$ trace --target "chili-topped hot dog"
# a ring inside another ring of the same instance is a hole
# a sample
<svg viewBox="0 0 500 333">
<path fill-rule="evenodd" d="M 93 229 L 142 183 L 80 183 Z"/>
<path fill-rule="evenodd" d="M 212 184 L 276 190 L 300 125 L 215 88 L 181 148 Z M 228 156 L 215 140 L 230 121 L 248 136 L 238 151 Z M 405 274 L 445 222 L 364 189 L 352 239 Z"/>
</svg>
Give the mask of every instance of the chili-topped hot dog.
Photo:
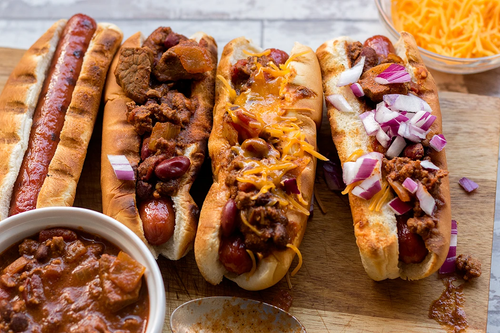
<svg viewBox="0 0 500 333">
<path fill-rule="evenodd" d="M 217 55 L 217 47 L 213 38 L 203 33 L 197 33 L 189 39 L 165 27 L 159 27 L 145 41 L 139 32 L 126 40 L 114 61 L 106 86 L 102 144 L 101 184 L 103 199 L 103 212 L 128 226 L 146 243 L 154 254 L 162 254 L 172 260 L 180 259 L 192 247 L 197 225 L 199 210 L 189 192 L 192 184 L 203 162 L 206 152 L 207 140 L 211 129 Z M 130 170 L 132 177 L 120 179 L 115 175 L 116 166 L 110 162 L 110 155 L 122 155 L 126 163 L 132 166 Z"/>
<path fill-rule="evenodd" d="M 0 133 L 2 140 L 2 160 L 0 182 L 0 219 L 39 207 L 59 205 L 72 205 L 91 134 L 99 106 L 101 93 L 109 65 L 122 39 L 122 33 L 116 26 L 109 24 L 96 24 L 92 18 L 78 13 L 68 20 L 59 20 L 28 50 L 12 73 L 0 97 L 0 120 L 3 124 Z"/>
<path fill-rule="evenodd" d="M 363 264 L 369 276 L 375 280 L 399 277 L 412 280 L 423 278 L 438 270 L 447 256 L 450 240 L 451 217 L 449 185 L 437 89 L 434 80 L 423 64 L 413 37 L 402 31 L 400 40 L 394 45 L 384 36 L 374 36 L 362 44 L 347 37 L 341 37 L 327 42 L 318 48 L 317 53 L 322 69 L 324 90 L 333 139 L 343 166 L 343 175 L 349 197 L 357 242 Z"/>
<path fill-rule="evenodd" d="M 322 95 L 319 65 L 313 51 L 308 47 L 296 43 L 290 54 L 276 49 L 263 50 L 242 37 L 230 42 L 224 49 L 218 70 L 214 116 L 214 125 L 209 141 L 209 150 L 212 161 L 214 182 L 203 204 L 195 244 L 195 256 L 199 269 L 206 280 L 214 285 L 220 283 L 225 275 L 246 290 L 260 290 L 274 285 L 286 274 L 296 253 L 300 244 L 305 231 L 314 184 L 316 157 L 324 158 L 316 152 L 316 129 L 322 119 Z"/>
</svg>

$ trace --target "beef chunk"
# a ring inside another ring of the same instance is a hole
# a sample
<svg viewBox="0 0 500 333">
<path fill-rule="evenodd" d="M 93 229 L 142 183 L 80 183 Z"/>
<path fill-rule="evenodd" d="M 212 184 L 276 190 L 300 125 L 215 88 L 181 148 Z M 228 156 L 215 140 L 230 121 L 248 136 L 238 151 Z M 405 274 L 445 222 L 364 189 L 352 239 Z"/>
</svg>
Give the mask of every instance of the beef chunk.
<svg viewBox="0 0 500 333">
<path fill-rule="evenodd" d="M 190 40 L 185 40 L 164 52 L 160 59 L 155 65 L 153 69 L 153 73 L 160 82 L 181 80 L 186 79 L 201 79 L 204 73 L 213 69 L 215 67 L 210 54 L 207 49 L 199 45 L 196 41 Z"/>
<path fill-rule="evenodd" d="M 153 121 L 152 114 L 154 114 L 155 110 L 159 106 L 156 104 L 151 104 L 147 106 L 137 106 L 134 101 L 127 104 L 127 119 L 129 123 L 133 125 L 137 133 L 140 135 L 151 132 L 153 127 Z"/>
<path fill-rule="evenodd" d="M 417 143 L 415 144 L 409 145 L 405 147 L 404 152 L 404 156 L 409 158 L 413 160 L 418 160 L 423 158 L 424 156 L 424 149 L 422 144 L 421 143 Z"/>
<path fill-rule="evenodd" d="M 19 254 L 22 255 L 34 255 L 37 251 L 39 244 L 37 241 L 29 239 L 25 239 L 19 246 Z"/>
<path fill-rule="evenodd" d="M 193 114 L 197 106 L 189 98 L 185 97 L 182 93 L 175 91 L 169 91 L 166 95 L 162 97 L 162 103 L 160 107 L 160 115 L 157 116 L 160 121 L 169 121 L 177 125 L 181 125 L 184 129 L 189 123 L 191 118 L 192 112 Z"/>
<path fill-rule="evenodd" d="M 75 332 L 82 333 L 111 333 L 105 321 L 101 317 L 96 314 L 91 314 L 90 316 L 85 316 L 82 320 L 75 324 L 71 326 L 69 330 L 71 333 Z"/>
<path fill-rule="evenodd" d="M 356 61 L 360 55 L 363 47 L 363 45 L 358 41 L 355 42 L 347 44 L 347 54 L 349 61 L 350 68 L 351 67 L 353 67 Z"/>
<path fill-rule="evenodd" d="M 158 181 L 155 188 L 156 189 L 155 194 L 163 197 L 164 196 L 175 196 L 179 190 L 179 186 L 181 178 L 174 178 L 176 179 L 171 179 L 167 181 Z"/>
<path fill-rule="evenodd" d="M 364 46 L 361 50 L 359 56 L 354 63 L 355 64 L 356 64 L 360 61 L 362 57 L 365 57 L 365 61 L 363 69 L 363 73 L 369 69 L 374 67 L 378 65 L 379 63 L 379 59 L 377 54 L 375 50 L 370 47 L 369 47 Z"/>
<path fill-rule="evenodd" d="M 138 170 L 138 180 L 143 181 L 149 181 L 153 175 L 155 167 L 162 161 L 166 159 L 166 155 L 152 155 L 147 158 L 139 165 Z"/>
<path fill-rule="evenodd" d="M 237 86 L 241 85 L 250 78 L 251 72 L 252 72 L 251 67 L 253 66 L 249 63 L 248 59 L 241 59 L 236 62 L 231 68 L 231 80 L 233 84 L 233 85 Z"/>
<path fill-rule="evenodd" d="M 131 291 L 125 291 L 122 289 L 114 282 L 110 279 L 112 265 L 116 258 L 107 254 L 103 254 L 99 260 L 99 273 L 102 289 L 102 296 L 105 301 L 107 307 L 114 312 L 118 311 L 128 305 L 138 301 L 140 286 Z"/>
<path fill-rule="evenodd" d="M 38 305 L 42 303 L 45 299 L 43 284 L 41 278 L 36 274 L 27 278 L 24 285 L 23 297 L 27 305 Z"/>
<path fill-rule="evenodd" d="M 172 32 L 171 28 L 167 27 L 159 27 L 151 33 L 143 43 L 143 47 L 149 48 L 153 53 L 156 60 L 160 59 L 163 52 L 166 51 L 165 41 L 166 41 L 168 37 Z"/>
<path fill-rule="evenodd" d="M 147 99 L 147 93 L 149 89 L 150 76 L 151 74 L 154 57 L 153 52 L 148 48 L 142 47 L 144 48 L 125 48 L 121 50 L 119 61 L 115 71 L 116 80 L 124 90 L 125 94 L 137 103 L 145 103 Z"/>
<path fill-rule="evenodd" d="M 391 65 L 389 64 L 382 64 L 369 69 L 363 73 L 359 82 L 366 96 L 375 103 L 379 103 L 383 100 L 383 96 L 387 94 L 401 94 L 406 95 L 408 92 L 407 84 L 406 86 L 405 83 L 394 83 L 385 85 L 375 82 L 375 78 L 386 69 Z"/>
<path fill-rule="evenodd" d="M 459 274 L 463 275 L 463 279 L 467 281 L 472 279 L 481 275 L 481 265 L 480 261 L 476 259 L 469 255 L 465 255 L 461 254 L 456 259 L 455 263 Z"/>
</svg>

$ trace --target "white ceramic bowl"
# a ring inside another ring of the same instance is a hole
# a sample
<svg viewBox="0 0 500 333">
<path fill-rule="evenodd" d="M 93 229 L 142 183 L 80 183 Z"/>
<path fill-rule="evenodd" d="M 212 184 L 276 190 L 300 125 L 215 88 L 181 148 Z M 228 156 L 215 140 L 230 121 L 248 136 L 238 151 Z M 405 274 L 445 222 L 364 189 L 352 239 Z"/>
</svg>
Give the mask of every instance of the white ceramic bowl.
<svg viewBox="0 0 500 333">
<path fill-rule="evenodd" d="M 10 217 L 0 222 L 0 254 L 9 247 L 25 238 L 33 235 L 44 229 L 54 227 L 66 227 L 98 235 L 111 242 L 146 267 L 145 277 L 148 288 L 149 304 L 149 315 L 146 333 L 161 333 L 164 323 L 166 306 L 164 286 L 161 274 L 155 259 L 141 240 L 129 229 L 115 220 L 103 214 L 87 209 L 68 207 L 53 207 L 34 210 Z"/>
</svg>

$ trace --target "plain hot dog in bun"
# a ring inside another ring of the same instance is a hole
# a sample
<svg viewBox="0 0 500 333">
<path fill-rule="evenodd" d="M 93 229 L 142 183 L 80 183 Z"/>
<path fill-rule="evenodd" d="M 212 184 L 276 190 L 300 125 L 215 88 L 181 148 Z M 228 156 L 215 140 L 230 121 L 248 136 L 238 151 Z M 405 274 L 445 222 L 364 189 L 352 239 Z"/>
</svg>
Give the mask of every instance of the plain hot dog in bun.
<svg viewBox="0 0 500 333">
<path fill-rule="evenodd" d="M 0 219 L 35 208 L 50 206 L 71 206 L 74 200 L 77 184 L 80 176 L 99 106 L 102 90 L 110 63 L 122 40 L 122 33 L 115 25 L 103 23 L 97 25 L 92 18 L 78 13 L 68 20 L 59 20 L 26 52 L 10 76 L 0 97 L 0 138 L 1 144 L 0 157 Z"/>
<path fill-rule="evenodd" d="M 125 41 L 113 62 L 106 86 L 102 141 L 101 180 L 103 212 L 121 222 L 135 232 L 149 247 L 154 255 L 161 254 L 172 260 L 180 259 L 192 248 L 198 220 L 199 210 L 189 191 L 205 158 L 208 138 L 211 128 L 217 58 L 217 46 L 213 38 L 201 32 L 197 33 L 189 38 L 174 32 L 168 27 L 159 27 L 145 40 L 139 32 Z M 111 163 L 110 156 L 122 156 L 131 167 L 130 172 L 132 177 L 117 177 L 117 166 Z"/>
<path fill-rule="evenodd" d="M 275 49 L 262 50 L 243 36 L 232 41 L 225 46 L 217 72 L 216 103 L 214 110 L 214 125 L 209 141 L 209 151 L 212 162 L 214 182 L 202 206 L 195 244 L 195 258 L 201 273 L 208 282 L 218 285 L 225 276 L 246 290 L 259 290 L 270 287 L 282 279 L 289 269 L 295 254 L 299 253 L 299 267 L 301 260 L 299 247 L 305 231 L 314 184 L 316 157 L 324 158 L 316 152 L 316 129 L 322 120 L 322 94 L 319 64 L 314 53 L 309 47 L 296 43 L 289 56 L 286 52 Z"/>
<path fill-rule="evenodd" d="M 336 38 L 321 45 L 317 51 L 322 70 L 324 90 L 333 139 L 343 166 L 343 175 L 349 197 L 357 243 L 365 270 L 372 279 L 400 278 L 414 280 L 426 277 L 438 270 L 446 258 L 450 241 L 451 216 L 449 184 L 437 88 L 431 74 L 424 65 L 412 35 L 402 31 L 400 40 L 394 46 L 385 36 L 375 36 L 368 39 L 362 44 L 347 37 Z"/>
</svg>

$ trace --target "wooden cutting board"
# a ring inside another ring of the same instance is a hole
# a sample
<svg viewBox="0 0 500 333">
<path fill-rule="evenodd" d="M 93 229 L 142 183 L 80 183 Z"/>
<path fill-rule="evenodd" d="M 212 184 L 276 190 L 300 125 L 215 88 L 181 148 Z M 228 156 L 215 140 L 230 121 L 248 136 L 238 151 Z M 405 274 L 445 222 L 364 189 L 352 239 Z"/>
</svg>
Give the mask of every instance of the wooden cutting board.
<svg viewBox="0 0 500 333">
<path fill-rule="evenodd" d="M 167 313 L 164 332 L 169 332 L 169 320 L 171 312 L 183 302 L 203 296 L 232 295 L 262 300 L 271 303 L 276 303 L 283 298 L 283 293 L 288 293 L 293 301 L 290 311 L 301 321 L 309 332 L 442 332 L 447 331 L 427 316 L 432 301 L 439 297 L 444 287 L 436 274 L 424 280 L 409 282 L 398 279 L 375 282 L 368 278 L 363 269 L 354 237 L 350 210 L 347 197 L 329 190 L 319 169 L 316 181 L 316 195 L 326 208 L 326 213 L 322 213 L 316 204 L 300 249 L 305 262 L 297 275 L 290 279 L 293 287 L 290 291 L 285 279 L 273 287 L 260 292 L 250 292 L 239 289 L 235 284 L 226 280 L 218 286 L 213 286 L 204 281 L 197 269 L 192 252 L 179 261 L 171 262 L 161 257 L 158 262 L 164 277 L 167 300 Z M 453 219 L 459 222 L 458 253 L 470 253 L 481 260 L 483 273 L 481 277 L 465 286 L 465 307 L 470 326 L 469 332 L 481 332 L 486 330 L 493 228 L 500 125 L 500 99 L 489 97 L 445 92 L 440 94 L 445 136 L 448 141 L 446 150 L 450 174 Z M 75 205 L 101 211 L 100 176 L 100 158 L 101 116 L 96 125 L 79 185 Z M 0 48 L 0 89 L 2 89 L 8 76 L 22 54 L 22 50 Z M 200 205 L 211 183 L 210 165 L 206 163 L 192 191 Z M 325 116 L 319 138 L 320 152 L 328 154 L 334 150 Z M 468 177 L 479 183 L 479 189 L 469 195 L 457 184 L 460 177 Z"/>
</svg>

